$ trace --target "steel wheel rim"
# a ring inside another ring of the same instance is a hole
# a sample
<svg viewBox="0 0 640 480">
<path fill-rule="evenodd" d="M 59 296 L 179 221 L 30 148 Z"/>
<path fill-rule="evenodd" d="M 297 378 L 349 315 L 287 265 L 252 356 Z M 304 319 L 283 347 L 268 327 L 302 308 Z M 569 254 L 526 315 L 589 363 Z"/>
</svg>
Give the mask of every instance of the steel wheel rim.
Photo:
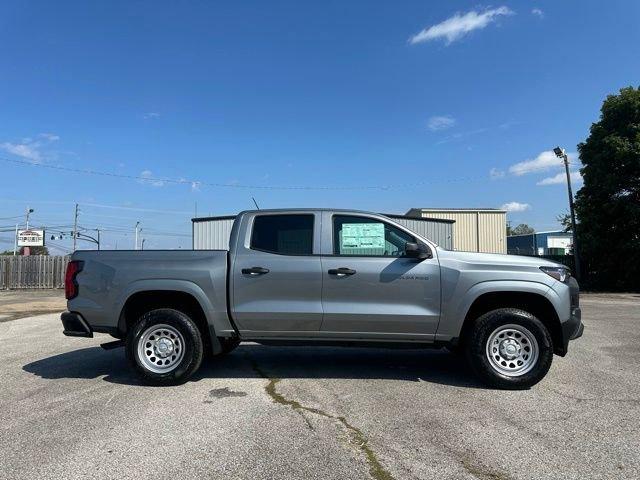
<svg viewBox="0 0 640 480">
<path fill-rule="evenodd" d="M 526 328 L 520 325 L 514 324 L 508 324 L 499 327 L 492 332 L 487 341 L 486 348 L 486 355 L 492 368 L 499 373 L 506 376 L 513 377 L 521 376 L 527 373 L 533 369 L 537 362 L 539 357 L 539 348 L 538 343 L 534 335 Z"/>
<path fill-rule="evenodd" d="M 148 370 L 152 372 L 161 374 L 173 371 L 180 363 L 184 357 L 184 352 L 185 344 L 183 335 L 175 328 L 166 324 L 157 324 L 146 329 L 142 334 L 138 342 L 137 353 L 138 359 L 143 366 Z"/>
</svg>

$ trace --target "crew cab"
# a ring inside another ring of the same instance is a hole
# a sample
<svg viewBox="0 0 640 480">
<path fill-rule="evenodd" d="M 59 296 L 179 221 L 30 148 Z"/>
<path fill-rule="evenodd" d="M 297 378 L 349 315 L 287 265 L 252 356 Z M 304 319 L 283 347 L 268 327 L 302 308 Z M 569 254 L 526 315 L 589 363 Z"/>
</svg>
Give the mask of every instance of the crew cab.
<svg viewBox="0 0 640 480">
<path fill-rule="evenodd" d="M 106 332 L 117 339 L 104 347 L 124 346 L 130 365 L 149 383 L 166 385 L 183 383 L 199 368 L 204 357 L 216 357 L 230 352 L 242 342 L 249 341 L 267 345 L 325 345 L 395 347 L 443 347 L 465 355 L 474 371 L 489 386 L 511 389 L 527 388 L 539 382 L 549 370 L 554 355 L 566 355 L 569 341 L 582 335 L 578 285 L 566 267 L 540 258 L 446 250 L 383 215 L 351 210 L 295 209 L 246 211 L 239 213 L 233 226 L 228 250 L 179 251 L 75 251 L 68 266 L 65 284 L 68 311 L 61 315 L 65 335 L 87 337 Z"/>
</svg>

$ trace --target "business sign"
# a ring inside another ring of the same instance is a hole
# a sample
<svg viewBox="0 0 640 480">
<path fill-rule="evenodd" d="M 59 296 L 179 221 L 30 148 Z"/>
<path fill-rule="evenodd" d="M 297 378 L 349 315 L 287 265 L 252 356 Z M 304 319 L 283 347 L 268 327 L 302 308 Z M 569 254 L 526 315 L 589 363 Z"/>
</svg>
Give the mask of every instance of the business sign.
<svg viewBox="0 0 640 480">
<path fill-rule="evenodd" d="M 19 247 L 29 247 L 44 246 L 45 242 L 45 231 L 43 230 L 27 229 L 29 230 L 19 230 L 17 242 Z"/>
</svg>

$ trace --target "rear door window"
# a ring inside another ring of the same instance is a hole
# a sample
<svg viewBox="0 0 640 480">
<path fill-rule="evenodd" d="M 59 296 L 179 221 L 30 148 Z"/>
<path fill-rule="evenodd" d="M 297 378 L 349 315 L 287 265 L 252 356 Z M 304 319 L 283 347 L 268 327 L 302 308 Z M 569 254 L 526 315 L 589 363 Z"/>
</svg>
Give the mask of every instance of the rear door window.
<svg viewBox="0 0 640 480">
<path fill-rule="evenodd" d="M 255 250 L 284 255 L 311 255 L 313 251 L 314 214 L 284 214 L 282 215 L 257 215 L 254 220 L 250 247 Z"/>
</svg>

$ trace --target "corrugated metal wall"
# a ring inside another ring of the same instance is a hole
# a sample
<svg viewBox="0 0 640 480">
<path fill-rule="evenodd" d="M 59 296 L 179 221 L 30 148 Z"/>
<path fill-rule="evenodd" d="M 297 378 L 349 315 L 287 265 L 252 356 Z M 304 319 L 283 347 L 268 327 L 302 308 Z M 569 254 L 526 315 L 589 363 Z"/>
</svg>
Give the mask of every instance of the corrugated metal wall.
<svg viewBox="0 0 640 480">
<path fill-rule="evenodd" d="M 229 242 L 231 231 L 234 221 L 234 217 L 223 217 L 218 219 L 202 220 L 193 222 L 193 250 L 220 249 L 229 249 Z"/>
<path fill-rule="evenodd" d="M 498 211 L 496 212 L 479 212 L 479 231 L 480 247 L 478 251 L 488 253 L 507 253 L 506 234 L 506 213 Z"/>
<path fill-rule="evenodd" d="M 454 241 L 453 236 L 453 223 L 432 221 L 427 219 L 421 220 L 422 219 L 405 218 L 390 216 L 393 221 L 406 227 L 412 231 L 434 242 L 438 245 L 449 250 L 453 249 Z"/>
<path fill-rule="evenodd" d="M 214 249 L 229 249 L 229 241 L 234 219 L 233 217 L 214 217 L 205 219 L 196 219 L 193 222 L 193 249 L 197 250 Z M 410 218 L 395 216 L 390 216 L 392 220 L 404 226 L 418 234 L 434 242 L 440 246 L 447 249 L 452 249 L 454 244 L 453 223 L 433 221 L 426 219 Z"/>
<path fill-rule="evenodd" d="M 481 252 L 490 253 L 507 253 L 506 236 L 506 212 L 499 210 L 467 210 L 411 209 L 409 214 L 425 217 L 454 220 L 453 229 L 453 249 L 461 251 Z"/>
</svg>

